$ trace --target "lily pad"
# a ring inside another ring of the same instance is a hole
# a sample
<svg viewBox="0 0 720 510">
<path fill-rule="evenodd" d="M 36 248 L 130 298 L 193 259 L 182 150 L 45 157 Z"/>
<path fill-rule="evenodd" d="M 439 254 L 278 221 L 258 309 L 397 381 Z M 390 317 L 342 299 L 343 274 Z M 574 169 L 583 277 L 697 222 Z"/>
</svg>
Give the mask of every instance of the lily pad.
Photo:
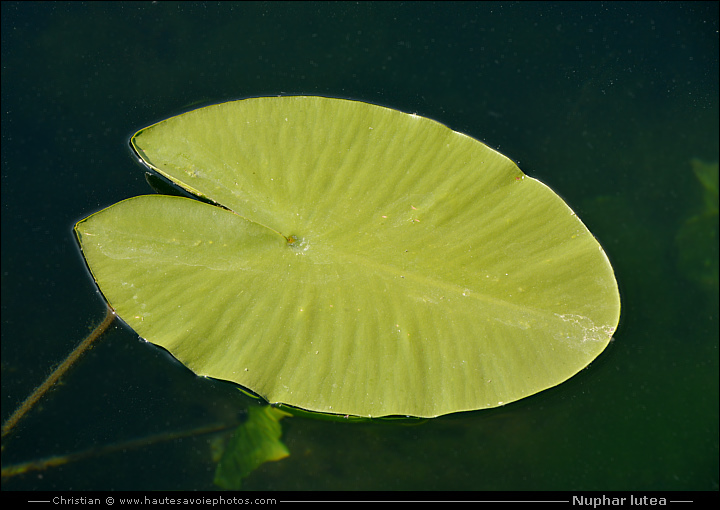
<svg viewBox="0 0 720 510">
<path fill-rule="evenodd" d="M 367 103 L 318 97 L 266 97 L 230 102 L 194 110 L 148 127 L 133 135 L 131 145 L 145 164 L 180 187 L 218 206 L 186 198 L 158 195 L 130 198 L 81 220 L 74 228 L 90 270 L 109 304 L 142 338 L 163 347 L 199 375 L 236 382 L 268 400 L 316 412 L 373 417 L 396 415 L 427 417 L 503 405 L 562 383 L 589 364 L 607 345 L 619 322 L 620 300 L 612 268 L 601 246 L 570 208 L 549 187 L 523 174 L 512 161 L 478 141 L 431 120 Z"/>
</svg>

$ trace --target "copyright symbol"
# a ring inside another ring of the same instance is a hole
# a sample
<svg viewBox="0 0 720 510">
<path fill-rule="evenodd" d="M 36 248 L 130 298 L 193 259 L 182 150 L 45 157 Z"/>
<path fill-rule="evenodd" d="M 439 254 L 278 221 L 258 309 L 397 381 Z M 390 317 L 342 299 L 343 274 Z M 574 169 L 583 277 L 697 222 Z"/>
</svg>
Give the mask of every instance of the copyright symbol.
<svg viewBox="0 0 720 510">
<path fill-rule="evenodd" d="M 114 503 L 114 499 L 111 497 L 107 497 L 106 500 L 106 504 L 110 506 L 112 506 Z"/>
</svg>

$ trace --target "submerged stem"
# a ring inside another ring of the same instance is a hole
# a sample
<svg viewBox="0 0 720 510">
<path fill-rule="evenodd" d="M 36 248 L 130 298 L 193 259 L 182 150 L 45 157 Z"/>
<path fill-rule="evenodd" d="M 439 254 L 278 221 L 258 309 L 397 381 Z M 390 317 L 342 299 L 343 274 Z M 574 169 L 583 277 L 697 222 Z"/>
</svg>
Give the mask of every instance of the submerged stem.
<svg viewBox="0 0 720 510">
<path fill-rule="evenodd" d="M 241 423 L 216 423 L 190 430 L 158 434 L 153 436 L 142 438 L 68 454 L 56 456 L 6 467 L 2 467 L 2 479 L 8 478 L 33 471 L 39 471 L 54 467 L 95 457 L 153 445 L 159 443 L 185 438 L 222 432 L 238 427 Z"/>
<path fill-rule="evenodd" d="M 47 378 L 42 384 L 33 391 L 2 426 L 2 430 L 1 437 L 4 438 L 17 424 L 23 417 L 72 365 L 108 327 L 115 317 L 115 312 L 108 307 L 105 317 L 101 323 L 89 334 Z"/>
</svg>

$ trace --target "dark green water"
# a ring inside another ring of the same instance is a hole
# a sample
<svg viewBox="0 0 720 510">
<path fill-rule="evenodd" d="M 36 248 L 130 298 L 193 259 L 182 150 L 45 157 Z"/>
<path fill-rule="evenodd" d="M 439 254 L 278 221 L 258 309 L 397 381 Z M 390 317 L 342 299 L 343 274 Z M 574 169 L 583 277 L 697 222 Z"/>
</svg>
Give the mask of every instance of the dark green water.
<svg viewBox="0 0 720 510">
<path fill-rule="evenodd" d="M 76 247 L 71 226 L 89 213 L 128 197 L 151 192 L 127 148 L 128 137 L 137 129 L 190 107 L 250 96 L 304 94 L 353 98 L 427 116 L 479 139 L 514 159 L 526 173 L 547 183 L 566 200 L 599 239 L 613 263 L 622 292 L 623 314 L 614 342 L 596 362 L 564 385 L 499 409 L 443 417 L 418 426 L 337 423 L 295 418 L 282 422 L 291 457 L 259 468 L 244 485 L 253 489 L 341 489 L 594 490 L 631 489 L 718 490 L 718 349 L 717 214 L 677 244 L 684 224 L 704 209 L 703 189 L 691 170 L 691 158 L 718 161 L 718 12 L 717 3 L 563 4 L 165 4 L 42 4 L 2 2 L 2 414 L 3 420 L 104 315 L 104 305 Z M 249 402 L 229 385 L 201 379 L 118 323 L 4 443 L 3 466 L 232 421 Z M 66 465 L 3 480 L 3 489 L 209 489 L 215 472 L 207 435 L 95 455 Z"/>
</svg>

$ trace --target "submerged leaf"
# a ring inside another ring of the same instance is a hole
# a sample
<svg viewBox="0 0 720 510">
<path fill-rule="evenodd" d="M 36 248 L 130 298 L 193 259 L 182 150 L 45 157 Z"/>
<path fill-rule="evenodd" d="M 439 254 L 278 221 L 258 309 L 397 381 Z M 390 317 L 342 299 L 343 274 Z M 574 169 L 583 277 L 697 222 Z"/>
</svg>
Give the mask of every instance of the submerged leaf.
<svg viewBox="0 0 720 510">
<path fill-rule="evenodd" d="M 717 292 L 719 278 L 718 263 L 718 184 L 719 169 L 718 163 L 708 163 L 694 157 L 690 162 L 694 173 L 702 188 L 703 199 L 702 208 L 694 206 L 694 210 L 685 220 L 680 227 L 676 235 L 676 243 L 678 250 L 678 265 L 680 270 L 685 276 L 709 290 Z"/>
<path fill-rule="evenodd" d="M 612 268 L 600 245 L 570 208 L 544 184 L 523 174 L 512 161 L 478 141 L 428 119 L 361 102 L 315 97 L 272 97 L 231 102 L 195 110 L 140 130 L 130 142 L 147 166 L 196 196 L 207 198 L 222 208 L 180 197 L 144 196 L 123 201 L 77 223 L 76 233 L 93 276 L 112 308 L 142 337 L 165 348 L 197 374 L 234 381 L 268 400 L 322 413 L 364 416 L 406 415 L 424 417 L 502 405 L 557 385 L 587 366 L 606 347 L 619 322 L 620 300 Z"/>
<path fill-rule="evenodd" d="M 290 454 L 287 448 L 280 439 L 283 430 L 279 421 L 288 414 L 269 406 L 253 407 L 248 408 L 248 420 L 237 428 L 225 448 L 216 470 L 214 484 L 226 489 L 240 489 L 242 481 L 246 477 L 261 465 L 270 461 L 276 461 L 286 457 Z"/>
</svg>

